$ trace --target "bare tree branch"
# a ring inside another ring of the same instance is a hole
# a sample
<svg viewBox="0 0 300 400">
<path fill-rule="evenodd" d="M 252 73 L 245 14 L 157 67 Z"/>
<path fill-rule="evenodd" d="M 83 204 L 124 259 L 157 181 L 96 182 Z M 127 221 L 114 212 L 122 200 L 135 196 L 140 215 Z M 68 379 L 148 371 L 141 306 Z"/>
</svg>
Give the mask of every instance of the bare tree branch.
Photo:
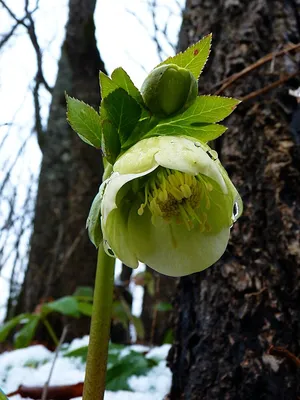
<svg viewBox="0 0 300 400">
<path fill-rule="evenodd" d="M 16 24 L 10 32 L 9 31 L 10 37 L 8 33 L 4 39 L 4 44 L 11 37 L 13 33 L 20 24 L 26 29 L 30 39 L 32 45 L 35 51 L 37 64 L 37 71 L 35 77 L 35 85 L 33 91 L 33 97 L 35 113 L 35 124 L 34 128 L 37 134 L 38 143 L 42 152 L 44 139 L 45 139 L 40 110 L 39 89 L 42 84 L 51 95 L 53 90 L 49 85 L 46 80 L 43 72 L 42 59 L 42 52 L 40 47 L 38 41 L 36 33 L 34 21 L 32 15 L 37 10 L 39 3 L 37 0 L 35 8 L 31 11 L 29 9 L 29 0 L 25 0 L 24 8 L 25 16 L 20 20 L 7 5 L 4 0 L 0 0 L 0 4 L 6 9 L 9 14 L 16 22 Z M 0 49 L 1 47 L 1 41 L 0 43 Z"/>
</svg>

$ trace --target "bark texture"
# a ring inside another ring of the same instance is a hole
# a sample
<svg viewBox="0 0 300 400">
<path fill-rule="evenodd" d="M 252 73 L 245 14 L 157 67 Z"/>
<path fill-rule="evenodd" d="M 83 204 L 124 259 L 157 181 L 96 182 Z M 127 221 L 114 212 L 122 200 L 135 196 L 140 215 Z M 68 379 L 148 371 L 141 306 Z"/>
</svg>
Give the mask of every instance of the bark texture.
<svg viewBox="0 0 300 400">
<path fill-rule="evenodd" d="M 228 172 L 242 195 L 245 207 L 243 215 L 233 228 L 229 246 L 223 257 L 216 265 L 201 273 L 182 278 L 179 284 L 175 305 L 178 314 L 176 319 L 175 342 L 169 356 L 169 363 L 173 373 L 173 379 L 170 399 L 204 399 L 249 400 L 253 399 L 294 400 L 300 397 L 299 371 L 290 359 L 271 356 L 268 351 L 271 345 L 284 347 L 299 357 L 300 352 L 300 285 L 299 281 L 300 265 L 300 150 L 296 140 L 289 130 L 292 110 L 297 103 L 287 95 L 288 88 L 299 86 L 300 80 L 295 80 L 241 105 L 226 122 L 230 129 L 216 142 L 219 155 Z M 300 42 L 300 1 L 262 0 L 245 1 L 239 0 L 188 0 L 181 29 L 179 46 L 181 50 L 206 34 L 213 31 L 213 45 L 210 60 L 200 81 L 200 93 L 213 93 L 216 83 L 247 66 L 266 54 L 281 48 L 289 41 Z M 241 97 L 278 79 L 281 74 L 294 72 L 299 66 L 299 53 L 292 58 L 287 55 L 275 60 L 273 71 L 268 64 L 252 72 L 227 89 L 223 95 Z"/>
<path fill-rule="evenodd" d="M 158 273 L 147 266 L 147 272 L 153 281 L 153 293 L 149 293 L 149 285 L 144 285 L 144 291 L 143 304 L 141 318 L 145 332 L 144 340 L 151 345 L 162 345 L 169 335 L 172 328 L 171 320 L 172 310 L 159 310 L 158 306 L 163 303 L 167 303 L 171 305 L 175 294 L 176 285 L 178 280 L 177 278 L 169 277 Z"/>
<path fill-rule="evenodd" d="M 70 128 L 66 120 L 66 111 L 65 90 L 68 94 L 91 104 L 97 108 L 100 102 L 98 78 L 99 70 L 105 70 L 97 48 L 95 36 L 95 27 L 93 17 L 96 0 L 69 0 L 69 17 L 66 29 L 66 36 L 63 44 L 56 83 L 54 89 L 47 129 L 43 142 L 43 156 L 40 174 L 31 247 L 28 267 L 18 306 L 18 312 L 32 311 L 43 298 L 55 298 L 70 294 L 79 286 L 86 285 L 93 286 L 96 261 L 96 252 L 89 240 L 85 228 L 85 224 L 91 203 L 98 189 L 102 174 L 102 165 L 100 152 L 84 144 Z M 72 334 L 79 335 L 87 331 L 89 324 L 89 322 L 78 324 L 72 328 Z"/>
</svg>

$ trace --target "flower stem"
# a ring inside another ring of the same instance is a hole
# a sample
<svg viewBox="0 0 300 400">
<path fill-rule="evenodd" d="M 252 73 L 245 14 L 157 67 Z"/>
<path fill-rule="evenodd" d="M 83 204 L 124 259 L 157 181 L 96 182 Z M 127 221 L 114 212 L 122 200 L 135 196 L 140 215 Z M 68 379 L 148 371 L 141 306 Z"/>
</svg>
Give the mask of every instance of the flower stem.
<svg viewBox="0 0 300 400">
<path fill-rule="evenodd" d="M 86 372 L 83 395 L 83 400 L 102 400 L 104 397 L 106 373 L 106 369 L 110 330 L 112 305 L 113 297 L 114 269 L 115 259 L 106 254 L 101 243 L 98 251 L 97 270 L 95 284 L 92 316 L 90 332 L 90 339 L 88 349 Z"/>
</svg>

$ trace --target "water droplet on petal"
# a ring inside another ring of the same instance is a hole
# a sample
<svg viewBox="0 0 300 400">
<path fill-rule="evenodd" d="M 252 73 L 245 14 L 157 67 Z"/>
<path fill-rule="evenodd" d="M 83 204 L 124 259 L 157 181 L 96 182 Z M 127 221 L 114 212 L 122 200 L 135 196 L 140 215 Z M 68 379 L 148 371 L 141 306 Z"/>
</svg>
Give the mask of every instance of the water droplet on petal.
<svg viewBox="0 0 300 400">
<path fill-rule="evenodd" d="M 241 199 L 239 195 L 235 200 L 233 207 L 232 218 L 232 222 L 235 223 L 242 213 L 243 209 L 243 204 Z"/>
<path fill-rule="evenodd" d="M 238 206 L 237 202 L 235 202 L 233 208 L 233 219 L 235 222 L 238 214 Z"/>
<path fill-rule="evenodd" d="M 106 253 L 110 256 L 115 257 L 115 255 L 113 251 L 108 243 L 108 241 L 106 240 L 103 241 L 103 246 Z"/>
<path fill-rule="evenodd" d="M 218 159 L 218 153 L 214 150 L 211 150 L 207 151 L 207 153 L 212 160 L 214 161 Z"/>
<path fill-rule="evenodd" d="M 195 147 L 199 147 L 197 148 L 201 147 L 201 144 L 199 142 L 194 142 Z"/>
</svg>

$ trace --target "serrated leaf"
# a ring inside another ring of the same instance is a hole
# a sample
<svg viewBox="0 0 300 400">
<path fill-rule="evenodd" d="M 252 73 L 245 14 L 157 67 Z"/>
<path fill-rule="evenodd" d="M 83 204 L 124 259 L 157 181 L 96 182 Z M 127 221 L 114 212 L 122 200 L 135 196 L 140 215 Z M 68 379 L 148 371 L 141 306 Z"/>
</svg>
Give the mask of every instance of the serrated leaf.
<svg viewBox="0 0 300 400">
<path fill-rule="evenodd" d="M 66 95 L 67 105 L 67 119 L 72 128 L 84 142 L 97 148 L 101 148 L 101 122 L 99 114 L 92 107 L 85 103 L 81 101 Z"/>
<path fill-rule="evenodd" d="M 213 123 L 221 121 L 232 113 L 236 107 L 241 101 L 233 98 L 222 97 L 218 96 L 203 95 L 205 96 L 198 96 L 194 103 L 181 115 L 189 118 L 190 117 L 197 116 L 197 122 L 206 123 Z"/>
<path fill-rule="evenodd" d="M 141 107 L 124 89 L 120 88 L 111 93 L 104 99 L 102 103 L 104 107 L 106 113 L 110 121 L 114 126 L 117 130 L 120 139 L 121 145 L 126 142 L 126 141 L 135 127 L 140 118 L 141 114 Z"/>
<path fill-rule="evenodd" d="M 115 90 L 119 88 L 119 86 L 117 82 L 115 82 L 105 74 L 101 71 L 100 71 L 99 75 L 100 85 L 101 95 L 102 101 L 111 93 Z"/>
<path fill-rule="evenodd" d="M 101 215 L 101 209 L 102 193 L 98 192 L 98 193 L 95 197 L 91 206 L 86 225 L 88 229 L 88 234 L 91 241 L 94 245 L 97 249 L 98 248 L 102 240 L 102 232 L 100 219 Z"/>
<path fill-rule="evenodd" d="M 92 312 L 93 306 L 91 303 L 83 302 L 78 302 L 78 309 L 83 315 L 91 317 L 92 316 Z"/>
<path fill-rule="evenodd" d="M 102 150 L 105 156 L 109 163 L 114 164 L 114 163 L 120 152 L 121 148 L 120 140 L 119 135 L 117 129 L 112 122 L 108 119 L 104 119 L 103 121 L 102 119 L 102 135 L 103 133 L 102 142 Z M 102 108 L 101 112 L 103 115 L 103 109 L 104 111 L 103 105 Z"/>
<path fill-rule="evenodd" d="M 175 64 L 181 67 L 190 70 L 197 80 L 200 75 L 204 67 L 209 56 L 212 36 L 212 34 L 210 34 L 201 39 L 200 41 L 189 47 L 183 52 L 179 53 L 172 57 L 167 58 L 167 59 L 158 65 L 158 66 L 166 64 Z"/>
<path fill-rule="evenodd" d="M 5 341 L 7 337 L 13 328 L 14 328 L 23 320 L 31 317 L 31 314 L 20 314 L 2 325 L 0 328 L 0 342 L 1 342 Z"/>
<path fill-rule="evenodd" d="M 111 77 L 113 82 L 117 84 L 119 87 L 124 89 L 129 95 L 135 99 L 138 103 L 143 104 L 143 99 L 141 94 L 138 89 L 133 83 L 131 79 L 127 73 L 123 68 L 119 67 L 113 71 Z"/>
<path fill-rule="evenodd" d="M 145 136 L 145 138 L 148 137 L 161 135 L 168 136 L 187 136 L 196 139 L 205 143 L 214 140 L 223 134 L 227 129 L 225 126 L 217 124 L 204 124 L 195 122 L 195 123 L 184 125 L 177 124 L 164 125 L 159 125 Z"/>
<path fill-rule="evenodd" d="M 44 304 L 43 307 L 49 310 L 61 313 L 61 314 L 73 317 L 80 317 L 80 314 L 78 308 L 78 303 L 76 299 L 74 297 L 70 296 L 65 296 L 55 301 Z"/>
<path fill-rule="evenodd" d="M 37 327 L 38 324 L 40 320 L 40 316 L 38 315 L 31 315 L 28 322 L 21 328 L 19 332 L 15 335 L 14 340 L 14 344 L 16 349 L 18 349 L 29 346 L 36 331 Z"/>
<path fill-rule="evenodd" d="M 167 119 L 162 120 L 151 130 L 143 137 L 149 137 L 157 135 L 183 135 L 190 136 L 205 142 L 213 140 L 220 136 L 227 128 L 221 125 L 215 124 L 214 123 L 222 120 L 232 112 L 240 101 L 236 99 L 214 96 L 199 96 L 191 106 L 182 113 Z"/>
</svg>

